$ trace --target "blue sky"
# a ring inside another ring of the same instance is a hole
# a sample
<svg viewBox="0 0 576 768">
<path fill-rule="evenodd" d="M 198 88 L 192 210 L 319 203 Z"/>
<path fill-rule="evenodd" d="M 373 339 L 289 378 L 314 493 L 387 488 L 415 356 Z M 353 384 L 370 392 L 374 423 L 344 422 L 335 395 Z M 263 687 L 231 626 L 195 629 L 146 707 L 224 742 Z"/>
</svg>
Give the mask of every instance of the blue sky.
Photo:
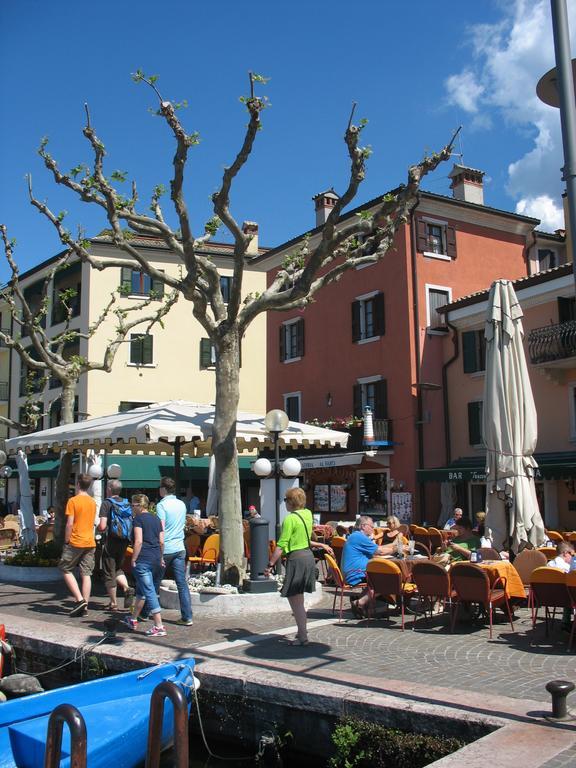
<svg viewBox="0 0 576 768">
<path fill-rule="evenodd" d="M 324 3 L 221 0 L 217 3 L 192 0 L 81 3 L 68 0 L 9 0 L 0 4 L 0 82 L 3 119 L 0 123 L 2 170 L 0 177 L 0 219 L 18 243 L 17 260 L 25 270 L 61 249 L 51 225 L 28 203 L 25 174 L 32 173 L 35 193 L 56 211 L 67 210 L 69 228 L 82 224 L 90 235 L 107 226 L 101 215 L 54 186 L 36 153 L 41 136 L 50 137 L 50 151 L 65 171 L 91 157 L 82 133 L 85 101 L 89 102 L 92 121 L 108 152 L 107 170 L 124 169 L 137 183 L 144 210 L 153 185 L 169 181 L 173 146 L 167 126 L 146 111 L 155 104 L 151 92 L 129 78 L 137 68 L 160 76 L 159 87 L 167 100 L 188 100 L 189 108 L 181 113 L 187 129 L 200 131 L 202 143 L 191 152 L 186 187 L 189 208 L 198 233 L 212 212 L 209 197 L 219 184 L 223 166 L 231 161 L 242 140 L 246 117 L 238 98 L 247 91 L 249 69 L 272 78 L 264 91 L 271 101 L 253 156 L 232 191 L 232 210 L 238 220 L 251 219 L 260 223 L 260 244 L 274 246 L 314 226 L 312 195 L 332 186 L 341 191 L 347 181 L 347 158 L 342 138 L 353 100 L 358 102 L 356 115 L 370 120 L 363 136 L 374 152 L 357 203 L 370 199 L 405 179 L 407 167 L 426 151 L 440 148 L 461 123 L 464 163 L 486 171 L 486 204 L 542 217 L 544 230 L 561 226 L 561 149 L 558 111 L 540 104 L 535 95 L 536 81 L 554 62 L 548 0 L 485 0 L 480 3 L 444 0 L 346 2 L 339 0 Z M 423 183 L 424 189 L 448 195 L 448 163 Z M 571 2 L 571 39 L 576 40 L 576 13 Z M 1 265 L 0 280 L 8 271 Z"/>
</svg>

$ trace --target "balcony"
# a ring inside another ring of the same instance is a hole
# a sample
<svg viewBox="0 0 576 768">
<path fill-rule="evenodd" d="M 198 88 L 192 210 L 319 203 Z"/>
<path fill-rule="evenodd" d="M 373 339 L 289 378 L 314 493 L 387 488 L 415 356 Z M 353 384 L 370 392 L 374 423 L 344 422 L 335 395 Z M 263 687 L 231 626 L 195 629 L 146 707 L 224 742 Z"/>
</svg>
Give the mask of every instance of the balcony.
<svg viewBox="0 0 576 768">
<path fill-rule="evenodd" d="M 530 332 L 528 338 L 528 347 L 530 359 L 533 364 L 553 363 L 557 367 L 567 367 L 563 361 L 576 357 L 576 321 L 572 320 L 558 324 L 535 329 Z"/>
<path fill-rule="evenodd" d="M 378 448 L 387 448 L 381 443 L 388 443 L 392 448 L 392 420 L 386 419 L 373 419 L 374 433 L 374 438 Z M 367 449 L 364 443 L 364 430 L 363 426 L 355 426 L 348 429 L 350 436 L 348 443 L 347 450 L 352 451 L 363 451 Z M 340 427 L 334 427 L 336 430 Z"/>
</svg>

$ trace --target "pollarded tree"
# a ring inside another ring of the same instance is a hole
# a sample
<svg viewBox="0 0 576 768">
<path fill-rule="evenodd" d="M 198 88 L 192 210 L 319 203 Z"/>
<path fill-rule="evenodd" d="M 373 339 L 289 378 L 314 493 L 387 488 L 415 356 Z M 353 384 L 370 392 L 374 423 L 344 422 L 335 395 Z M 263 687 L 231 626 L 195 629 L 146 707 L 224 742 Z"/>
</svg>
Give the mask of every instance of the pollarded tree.
<svg viewBox="0 0 576 768">
<path fill-rule="evenodd" d="M 159 102 L 157 113 L 166 122 L 176 144 L 169 192 L 179 225 L 177 232 L 167 224 L 160 201 L 164 190 L 158 185 L 151 196 L 150 214 L 138 210 L 138 194 L 134 182 L 129 197 L 118 192 L 117 183 L 125 180 L 125 175 L 116 172 L 107 177 L 104 171 L 105 147 L 92 126 L 89 113 L 83 133 L 93 152 L 92 168 L 80 165 L 65 174 L 42 142 L 39 152 L 56 183 L 69 189 L 85 203 L 99 206 L 106 216 L 122 260 L 102 262 L 90 252 L 89 242 L 73 237 L 49 208 L 32 196 L 32 202 L 54 225 L 63 243 L 96 269 L 125 265 L 127 257 L 153 279 L 162 281 L 192 303 L 193 315 L 206 331 L 216 352 L 216 407 L 212 441 L 220 506 L 221 544 L 225 582 L 236 583 L 241 575 L 243 546 L 236 440 L 236 420 L 239 398 L 239 361 L 241 340 L 249 324 L 263 312 L 305 307 L 322 287 L 340 278 L 346 271 L 381 259 L 391 247 L 396 231 L 407 222 L 417 200 L 421 179 L 450 156 L 454 136 L 446 147 L 409 168 L 407 183 L 385 197 L 375 214 L 341 224 L 342 213 L 355 197 L 365 174 L 365 165 L 371 151 L 359 143 L 366 120 L 354 125 L 351 117 L 344 136 L 350 164 L 348 185 L 333 207 L 320 235 L 286 259 L 270 286 L 260 295 L 243 295 L 242 288 L 251 236 L 244 233 L 230 210 L 230 194 L 234 180 L 250 157 L 267 100 L 254 94 L 255 84 L 264 84 L 265 79 L 250 73 L 250 94 L 242 99 L 250 117 L 241 146 L 232 163 L 224 169 L 221 185 L 212 197 L 214 216 L 206 223 L 203 235 L 195 236 L 183 192 L 185 169 L 190 149 L 200 141 L 197 133 L 187 134 L 177 114 L 179 106 L 163 99 L 156 85 L 157 78 L 138 71 L 132 78 L 151 87 Z M 223 224 L 234 240 L 234 272 L 227 304 L 223 300 L 217 268 L 202 252 L 202 246 Z M 181 276 L 175 277 L 160 272 L 148 260 L 145 252 L 132 241 L 134 234 L 159 237 L 181 265 Z"/>
<path fill-rule="evenodd" d="M 80 377 L 92 371 L 111 372 L 118 348 L 126 341 L 131 330 L 140 325 L 145 334 L 168 313 L 180 295 L 175 289 L 150 311 L 149 307 L 159 297 L 153 294 L 141 301 L 126 307 L 119 300 L 123 292 L 119 289 L 119 297 L 114 293 L 95 321 L 83 329 L 74 323 L 76 305 L 80 297 L 75 287 L 63 288 L 55 297 L 59 331 L 54 333 L 46 329 L 49 306 L 49 295 L 53 281 L 77 259 L 72 248 L 68 249 L 53 262 L 41 281 L 39 291 L 34 294 L 34 306 L 20 280 L 20 275 L 13 251 L 14 243 L 8 239 L 6 225 L 0 225 L 5 257 L 10 270 L 10 279 L 0 290 L 0 297 L 7 305 L 12 321 L 12 332 L 0 328 L 0 341 L 19 356 L 26 397 L 26 419 L 15 420 L 0 416 L 0 421 L 20 433 L 32 431 L 43 414 L 43 409 L 38 406 L 38 398 L 52 380 L 56 380 L 62 389 L 57 398 L 60 404 L 59 423 L 63 425 L 74 422 L 75 397 Z M 64 530 L 64 514 L 72 465 L 72 453 L 62 452 L 56 484 L 55 504 L 57 512 L 54 536 L 60 541 Z M 107 332 L 113 331 L 101 361 L 90 360 L 80 354 L 80 342 L 94 337 L 109 319 L 114 323 L 105 325 Z"/>
</svg>

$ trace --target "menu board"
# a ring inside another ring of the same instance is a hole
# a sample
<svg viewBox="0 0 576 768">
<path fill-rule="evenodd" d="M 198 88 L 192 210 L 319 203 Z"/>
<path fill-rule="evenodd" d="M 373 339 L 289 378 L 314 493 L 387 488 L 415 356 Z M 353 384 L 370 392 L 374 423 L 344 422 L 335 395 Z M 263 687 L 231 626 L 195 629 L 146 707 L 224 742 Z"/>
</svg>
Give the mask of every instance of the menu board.
<svg viewBox="0 0 576 768">
<path fill-rule="evenodd" d="M 314 511 L 319 512 L 330 512 L 330 500 L 329 485 L 316 485 L 314 488 Z"/>
<path fill-rule="evenodd" d="M 409 492 L 392 492 L 391 497 L 392 515 L 397 516 L 401 523 L 410 523 L 412 516 L 412 494 Z"/>
<path fill-rule="evenodd" d="M 335 484 L 330 486 L 330 512 L 337 513 L 343 513 L 347 512 L 347 498 L 346 487 L 343 485 L 339 485 Z"/>
<path fill-rule="evenodd" d="M 326 512 L 342 514 L 347 513 L 347 491 L 345 484 L 325 484 L 314 486 L 314 512 Z"/>
</svg>

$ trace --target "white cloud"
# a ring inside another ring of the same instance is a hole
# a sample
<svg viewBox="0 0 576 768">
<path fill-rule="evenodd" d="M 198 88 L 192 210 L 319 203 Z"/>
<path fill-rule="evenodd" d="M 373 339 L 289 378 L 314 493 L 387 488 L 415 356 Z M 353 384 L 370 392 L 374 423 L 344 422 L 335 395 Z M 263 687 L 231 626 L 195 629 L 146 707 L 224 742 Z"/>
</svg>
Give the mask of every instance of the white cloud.
<svg viewBox="0 0 576 768">
<path fill-rule="evenodd" d="M 563 208 L 558 206 L 556 202 L 552 198 L 547 195 L 540 195 L 536 197 L 528 197 L 519 200 L 516 205 L 516 213 L 541 219 L 540 229 L 551 232 L 564 228 L 564 217 Z"/>
<path fill-rule="evenodd" d="M 471 116 L 471 128 L 488 130 L 492 125 L 491 115 L 498 114 L 510 125 L 533 134 L 533 148 L 524 155 L 515 159 L 508 167 L 507 191 L 518 203 L 544 212 L 542 226 L 548 228 L 548 222 L 557 221 L 562 209 L 561 200 L 562 186 L 560 168 L 564 164 L 558 110 L 545 105 L 536 97 L 535 86 L 542 74 L 554 66 L 554 57 L 549 0 L 515 0 L 502 7 L 503 18 L 497 23 L 477 25 L 468 31 L 473 54 L 473 63 L 460 72 L 449 77 L 445 84 L 448 103 L 462 109 Z M 576 30 L 576 3 L 569 3 L 569 19 L 572 30 Z"/>
</svg>

